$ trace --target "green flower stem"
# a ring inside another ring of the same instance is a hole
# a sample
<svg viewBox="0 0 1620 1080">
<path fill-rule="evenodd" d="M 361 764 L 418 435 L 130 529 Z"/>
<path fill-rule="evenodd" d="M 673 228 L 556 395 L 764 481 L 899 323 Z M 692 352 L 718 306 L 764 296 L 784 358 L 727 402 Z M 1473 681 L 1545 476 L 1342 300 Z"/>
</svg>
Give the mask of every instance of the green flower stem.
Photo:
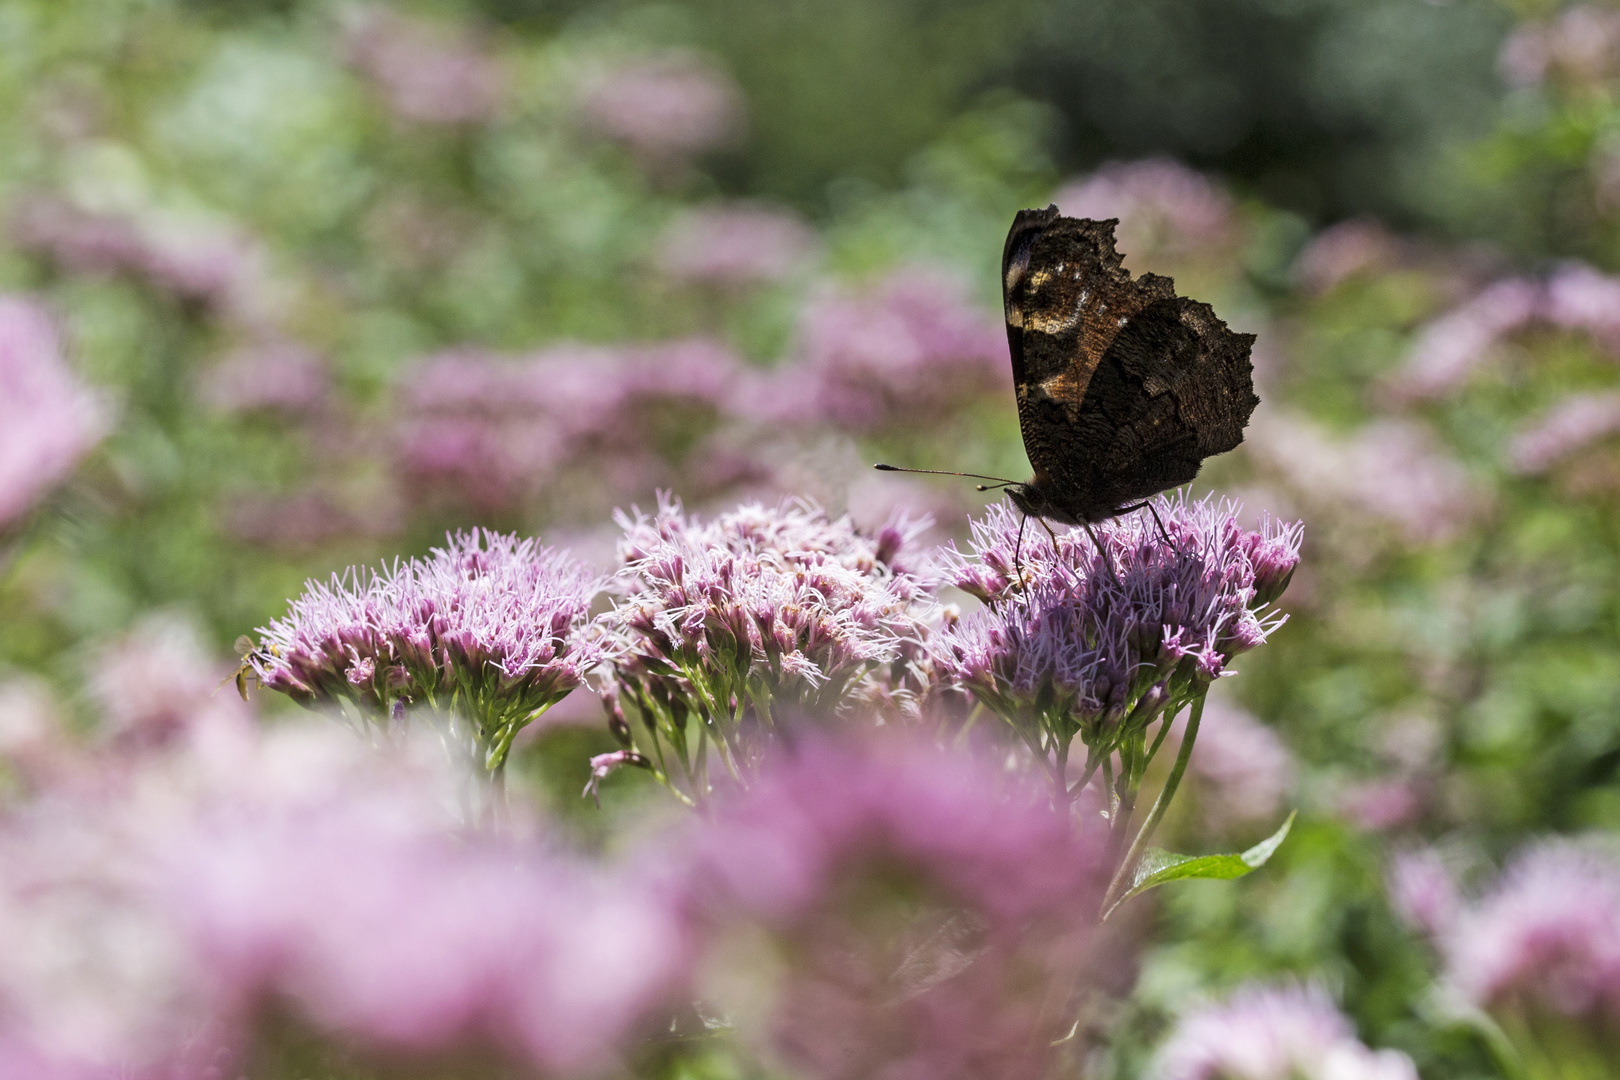
<svg viewBox="0 0 1620 1080">
<path fill-rule="evenodd" d="M 1207 688 L 1193 700 L 1188 722 L 1174 765 L 1149 814 L 1117 868 L 1105 895 L 1101 910 L 1108 911 L 1117 898 L 1128 885 L 1131 871 L 1162 819 L 1182 779 L 1195 742 L 1207 694 Z M 1175 717 L 1169 713 L 1165 722 L 1167 727 Z"/>
</svg>

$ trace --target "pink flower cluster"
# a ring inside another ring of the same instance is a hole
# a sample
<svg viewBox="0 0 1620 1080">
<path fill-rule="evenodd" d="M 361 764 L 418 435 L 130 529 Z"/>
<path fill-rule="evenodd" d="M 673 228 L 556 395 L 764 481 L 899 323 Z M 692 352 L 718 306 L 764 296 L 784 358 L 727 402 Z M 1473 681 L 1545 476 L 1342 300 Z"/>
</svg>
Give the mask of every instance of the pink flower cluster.
<svg viewBox="0 0 1620 1080">
<path fill-rule="evenodd" d="M 680 50 L 634 58 L 603 76 L 583 94 L 582 109 L 586 123 L 604 135 L 625 145 L 652 167 L 666 167 L 734 141 L 743 131 L 745 107 L 741 92 L 730 79 L 700 57 Z"/>
<path fill-rule="evenodd" d="M 1002 386 L 1010 369 L 1004 328 L 978 311 L 954 282 L 916 271 L 897 273 L 863 296 L 827 293 L 812 303 L 803 316 L 796 360 L 753 385 L 751 406 L 758 416 L 806 423 L 827 424 L 853 431 L 871 431 L 895 426 L 930 427 L 946 413 Z"/>
<path fill-rule="evenodd" d="M 1498 63 L 1503 78 L 1511 85 L 1518 87 L 1532 86 L 1551 79 L 1576 88 L 1595 89 L 1620 75 L 1620 15 L 1610 8 L 1592 4 L 1577 4 L 1564 10 L 1550 22 L 1527 22 L 1518 26 L 1503 44 Z"/>
<path fill-rule="evenodd" d="M 1492 1009 L 1542 1011 L 1611 1026 L 1620 1018 L 1620 860 L 1612 849 L 1569 841 L 1547 841 L 1523 851 L 1479 900 L 1470 905 L 1438 906 L 1427 920 L 1441 923 L 1437 940 L 1444 956 L 1446 980 L 1472 1002 Z"/>
<path fill-rule="evenodd" d="M 53 196 L 37 196 L 21 201 L 13 215 L 12 234 L 20 248 L 44 255 L 66 270 L 89 274 L 131 274 L 180 299 L 199 303 L 218 313 L 250 324 L 264 320 L 267 286 L 262 252 L 251 239 L 237 231 L 209 223 L 179 220 L 156 215 L 137 217 L 90 212 Z"/>
<path fill-rule="evenodd" d="M 743 204 L 711 206 L 689 211 L 677 219 L 665 234 L 658 260 L 659 269 L 676 280 L 730 287 L 781 280 L 803 264 L 815 243 L 814 233 L 794 215 L 758 206 Z"/>
<path fill-rule="evenodd" d="M 1134 709 L 1156 712 L 1172 700 L 1182 701 L 1223 673 L 1232 656 L 1261 644 L 1286 617 L 1267 609 L 1282 592 L 1298 562 L 1303 526 L 1265 520 L 1257 533 L 1242 529 L 1230 502 L 1160 496 L 1153 504 L 1170 540 L 1161 539 L 1154 518 L 1144 512 L 1097 525 L 1107 562 L 1084 531 L 1074 528 L 1059 534 L 1056 550 L 1040 528 L 1025 528 L 1021 516 L 1004 503 L 993 505 L 974 526 L 970 554 L 951 546 L 943 572 L 950 583 L 987 601 L 986 606 L 938 635 L 934 647 L 941 669 L 990 708 L 1016 724 L 1028 724 L 1032 713 L 1090 743 L 1096 734 L 1120 729 Z M 1145 714 L 1130 721 L 1137 728 L 1152 718 Z"/>
<path fill-rule="evenodd" d="M 1509 334 L 1535 324 L 1587 334 L 1606 350 L 1620 353 L 1620 280 L 1603 274 L 1584 264 L 1572 263 L 1562 267 L 1544 282 L 1515 278 L 1495 282 L 1458 307 L 1427 324 L 1419 334 L 1402 367 L 1390 384 L 1396 398 L 1403 401 L 1434 400 L 1456 391 L 1480 367 L 1491 359 L 1499 342 Z"/>
<path fill-rule="evenodd" d="M 1418 421 L 1393 418 L 1374 421 L 1347 438 L 1335 437 L 1302 416 L 1272 410 L 1269 416 L 1256 417 L 1248 433 L 1249 453 L 1282 475 L 1301 496 L 1325 507 L 1347 507 L 1391 526 L 1409 544 L 1439 543 L 1454 537 L 1488 510 L 1488 494 L 1461 463 L 1441 449 L 1429 429 Z"/>
<path fill-rule="evenodd" d="M 1229 243 L 1235 232 L 1234 208 L 1231 198 L 1207 178 L 1170 158 L 1155 158 L 1132 162 L 1109 162 L 1089 176 L 1072 181 L 1055 193 L 1053 200 L 1067 216 L 1097 219 L 1118 218 L 1120 247 L 1131 252 L 1181 252 Z"/>
<path fill-rule="evenodd" d="M 904 640 L 920 638 L 927 601 L 922 580 L 905 569 L 900 556 L 918 529 L 901 521 L 870 536 L 856 530 L 847 517 L 834 520 L 813 504 L 785 503 L 773 509 L 748 503 L 707 523 L 685 513 L 678 502 L 663 496 L 655 515 L 617 516 L 625 532 L 619 551 L 625 597 L 601 620 L 610 642 L 607 648 L 621 692 L 634 703 L 650 727 L 676 736 L 687 715 L 700 717 L 729 741 L 744 719 L 769 728 L 772 704 L 830 711 L 839 707 L 852 686 L 876 666 L 899 660 Z M 746 764 L 752 753 L 731 748 Z"/>
<path fill-rule="evenodd" d="M 447 547 L 380 571 L 353 568 L 327 583 L 309 582 L 284 616 L 259 629 L 260 639 L 249 660 L 260 683 L 312 708 L 347 701 L 383 723 L 408 706 L 424 705 L 449 716 L 464 712 L 475 727 L 471 738 L 485 766 L 497 772 L 516 730 L 577 687 L 602 654 L 583 634 L 588 609 L 601 583 L 572 557 L 529 540 L 477 530 L 451 537 Z"/>
<path fill-rule="evenodd" d="M 1205 705 L 1191 768 L 1200 781 L 1198 800 L 1203 820 L 1216 830 L 1228 830 L 1254 822 L 1274 822 L 1294 786 L 1297 770 L 1293 755 L 1274 730 L 1247 711 L 1214 692 Z"/>
<path fill-rule="evenodd" d="M 571 463 L 589 459 L 593 481 L 616 491 L 644 489 L 670 481 L 672 466 L 722 418 L 733 414 L 742 368 L 739 360 L 723 346 L 699 339 L 634 348 L 557 347 L 518 361 L 467 351 L 444 353 L 420 365 L 404 387 L 394 441 L 396 464 L 413 495 L 451 498 L 489 511 L 535 498 Z"/>
<path fill-rule="evenodd" d="M 400 739 L 381 749 L 335 725 L 254 727 L 235 702 L 191 715 L 167 741 L 113 756 L 80 756 L 76 780 L 9 808 L 0 822 L 0 935 L 9 959 L 0 974 L 0 1072 L 52 1080 L 123 1076 L 144 1080 L 228 1076 L 288 1038 L 338 1047 L 351 1059 L 402 1062 L 506 1061 L 526 1074 L 589 1077 L 680 1022 L 696 998 L 723 1012 L 732 1036 L 812 1077 L 1040 1077 L 1082 994 L 1100 981 L 1093 919 L 1105 869 L 1102 850 L 996 762 L 902 736 L 802 740 L 757 780 L 627 860 L 611 864 L 570 854 L 531 826 L 473 829 L 455 809 L 462 779 L 431 739 Z"/>
<path fill-rule="evenodd" d="M 346 50 L 350 62 L 373 82 L 398 118 L 421 123 L 447 125 L 480 123 L 489 120 L 498 110 L 505 95 L 505 76 L 496 61 L 471 42 L 433 23 L 404 16 L 380 6 L 360 10 L 346 28 Z"/>
<path fill-rule="evenodd" d="M 1271 986 L 1250 983 L 1220 1002 L 1197 1008 L 1182 1018 L 1160 1049 L 1150 1073 L 1154 1080 L 1419 1080 L 1415 1066 L 1407 1055 L 1391 1050 L 1372 1051 L 1357 1039 L 1352 1025 L 1320 988 L 1294 985 Z"/>
<path fill-rule="evenodd" d="M 269 412 L 296 415 L 311 412 L 326 400 L 330 390 L 330 382 L 324 361 L 310 349 L 287 340 L 269 340 L 245 345 L 230 352 L 202 376 L 198 388 L 199 396 L 205 405 L 218 413 Z"/>
<path fill-rule="evenodd" d="M 1082 839 L 1044 798 L 991 763 L 891 735 L 865 745 L 811 740 L 774 765 L 751 791 L 720 803 L 714 826 L 699 838 L 699 876 L 718 935 L 757 923 L 767 929 L 778 963 L 762 962 L 758 979 L 772 984 L 769 1043 L 796 1072 L 827 1080 L 858 1080 L 865 1077 L 1010 1080 L 1048 1075 L 1054 1052 L 1095 948 L 1094 910 L 1106 878 L 1105 853 L 1095 834 Z"/>
<path fill-rule="evenodd" d="M 4 402 L 6 417 L 0 425 L 0 531 L 15 522 L 44 494 L 63 480 L 103 435 L 110 420 L 105 402 L 81 384 L 64 361 L 56 331 L 46 313 L 34 303 L 15 297 L 0 297 L 0 401 Z"/>
<path fill-rule="evenodd" d="M 1509 460 L 1516 471 L 1531 475 L 1543 473 L 1580 450 L 1620 432 L 1620 391 L 1578 392 L 1568 396 L 1515 436 L 1509 450 Z"/>
</svg>

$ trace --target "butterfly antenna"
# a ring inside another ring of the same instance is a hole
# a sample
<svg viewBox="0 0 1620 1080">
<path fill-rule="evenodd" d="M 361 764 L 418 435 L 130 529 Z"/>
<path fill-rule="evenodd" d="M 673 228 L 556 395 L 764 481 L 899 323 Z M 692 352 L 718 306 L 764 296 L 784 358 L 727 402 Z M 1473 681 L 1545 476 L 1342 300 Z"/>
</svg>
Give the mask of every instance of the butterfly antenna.
<svg viewBox="0 0 1620 1080">
<path fill-rule="evenodd" d="M 939 470 L 920 469 L 899 467 L 877 462 L 873 467 L 880 471 L 956 476 L 990 481 L 996 486 L 1001 487 L 1015 485 L 1022 482 L 977 474 Z M 988 490 L 986 486 L 981 485 L 978 490 Z"/>
</svg>

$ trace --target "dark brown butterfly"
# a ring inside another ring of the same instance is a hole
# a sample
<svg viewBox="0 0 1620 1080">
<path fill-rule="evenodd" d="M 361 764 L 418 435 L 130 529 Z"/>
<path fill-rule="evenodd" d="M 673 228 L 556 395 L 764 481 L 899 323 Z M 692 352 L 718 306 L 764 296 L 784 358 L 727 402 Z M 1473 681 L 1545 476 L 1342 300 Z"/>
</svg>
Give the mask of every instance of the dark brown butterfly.
<svg viewBox="0 0 1620 1080">
<path fill-rule="evenodd" d="M 1193 480 L 1206 457 L 1236 448 L 1255 405 L 1250 356 L 1254 335 L 1232 333 L 1209 305 L 1175 295 L 1173 280 L 1151 273 L 1132 279 L 1113 243 L 1116 221 L 1063 218 L 1055 205 L 1017 213 L 1005 244 L 1002 265 L 1004 306 L 1022 438 L 1035 475 L 1027 483 L 1003 482 L 1011 499 L 1027 515 L 1074 525 L 1088 525 L 1141 507 L 1151 496 Z"/>
</svg>

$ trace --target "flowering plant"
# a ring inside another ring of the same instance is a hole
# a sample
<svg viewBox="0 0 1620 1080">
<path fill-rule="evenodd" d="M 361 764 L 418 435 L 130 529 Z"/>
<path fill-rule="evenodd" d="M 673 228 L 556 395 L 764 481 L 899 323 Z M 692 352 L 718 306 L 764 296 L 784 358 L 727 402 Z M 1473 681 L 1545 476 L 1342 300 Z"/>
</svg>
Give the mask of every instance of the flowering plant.
<svg viewBox="0 0 1620 1080">
<path fill-rule="evenodd" d="M 363 724 L 385 727 L 422 705 L 443 722 L 447 737 L 491 776 L 499 779 L 516 733 L 579 685 L 601 652 L 584 634 L 585 616 L 598 587 L 597 579 L 567 554 L 512 536 L 476 530 L 450 537 L 446 547 L 382 570 L 351 568 L 326 584 L 310 581 L 284 617 L 266 624 L 247 659 L 259 681 L 309 707 L 344 707 Z"/>
<path fill-rule="evenodd" d="M 834 520 L 813 504 L 788 502 L 772 508 L 749 503 L 706 524 L 664 496 L 655 515 L 618 515 L 625 532 L 619 550 L 624 598 L 601 619 L 614 672 L 614 733 L 634 756 L 617 760 L 647 766 L 684 801 L 701 802 L 711 790 L 707 753 L 711 743 L 732 782 L 744 783 L 754 770 L 785 706 L 821 714 L 835 714 L 865 675 L 900 658 L 904 640 L 920 638 L 928 600 L 920 577 L 896 562 L 917 527 L 899 521 L 868 537 L 845 517 Z M 618 703 L 629 700 L 638 722 L 633 729 Z"/>
</svg>

